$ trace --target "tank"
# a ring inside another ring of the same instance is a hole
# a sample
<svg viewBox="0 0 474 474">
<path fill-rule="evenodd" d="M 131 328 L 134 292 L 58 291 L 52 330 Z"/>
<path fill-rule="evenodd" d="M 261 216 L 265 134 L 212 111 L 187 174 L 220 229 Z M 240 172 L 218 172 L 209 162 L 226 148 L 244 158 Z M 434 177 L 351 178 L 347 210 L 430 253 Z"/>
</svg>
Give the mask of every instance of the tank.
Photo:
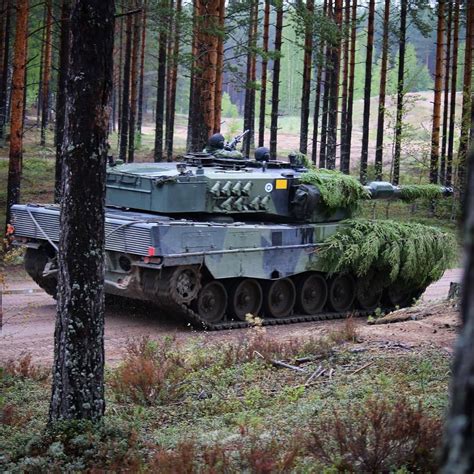
<svg viewBox="0 0 474 474">
<path fill-rule="evenodd" d="M 196 327 L 211 329 L 247 327 L 250 317 L 261 317 L 264 324 L 277 324 L 343 317 L 349 313 L 367 314 L 379 307 L 383 309 L 407 305 L 424 290 L 427 283 L 415 287 L 393 282 L 383 285 L 372 284 L 374 271 L 370 280 L 359 277 L 347 268 L 333 273 L 321 260 L 320 254 L 326 243 L 347 225 L 361 199 L 403 199 L 403 188 L 384 182 L 373 182 L 361 187 L 353 178 L 333 172 L 309 170 L 302 157 L 293 154 L 288 161 L 265 161 L 216 157 L 207 153 L 186 154 L 180 163 L 162 163 L 110 164 L 107 169 L 106 224 L 106 293 L 151 302 L 156 310 L 174 314 Z M 57 205 L 14 205 L 12 209 L 16 243 L 27 247 L 25 262 L 27 272 L 41 287 L 54 296 L 56 291 L 57 245 L 59 238 L 59 209 Z M 436 186 L 435 193 L 449 194 L 449 189 Z M 345 192 L 339 202 L 335 197 L 344 188 Z"/>
</svg>

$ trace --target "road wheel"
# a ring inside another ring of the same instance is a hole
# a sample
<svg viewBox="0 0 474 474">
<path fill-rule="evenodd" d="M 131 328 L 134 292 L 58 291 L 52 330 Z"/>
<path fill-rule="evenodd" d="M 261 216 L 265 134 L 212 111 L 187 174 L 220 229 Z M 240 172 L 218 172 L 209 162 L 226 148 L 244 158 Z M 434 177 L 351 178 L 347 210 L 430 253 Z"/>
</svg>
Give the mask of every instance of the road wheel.
<svg viewBox="0 0 474 474">
<path fill-rule="evenodd" d="M 356 290 L 355 289 L 355 283 L 353 277 L 349 274 L 337 274 L 329 280 L 328 305 L 331 310 L 337 312 L 343 312 L 348 311 L 352 307 L 355 297 Z"/>
<path fill-rule="evenodd" d="M 317 273 L 310 273 L 312 274 L 302 276 L 298 279 L 296 284 L 297 294 L 296 304 L 297 310 L 305 314 L 315 314 L 322 311 L 326 303 L 328 294 L 328 289 L 326 281 L 324 277 Z"/>
<path fill-rule="evenodd" d="M 173 294 L 173 299 L 178 303 L 189 303 L 197 297 L 200 287 L 200 275 L 198 269 L 193 266 L 182 266 L 170 269 L 171 273 L 170 275 L 164 275 L 164 278 L 169 278 L 170 282 L 170 287 Z"/>
<path fill-rule="evenodd" d="M 268 316 L 276 318 L 283 318 L 290 315 L 294 306 L 296 298 L 296 291 L 294 283 L 288 278 L 281 279 L 269 282 L 267 286 L 264 298 L 265 314 Z"/>
<path fill-rule="evenodd" d="M 200 291 L 195 303 L 195 309 L 201 319 L 202 320 L 208 323 L 215 323 L 220 321 L 223 319 L 227 305 L 227 292 L 224 286 L 219 281 L 213 281 L 206 284 Z"/>
<path fill-rule="evenodd" d="M 413 289 L 408 288 L 400 282 L 395 282 L 386 288 L 384 296 L 384 302 L 390 307 L 398 307 L 402 308 L 405 307 L 410 306 L 415 296 Z"/>
<path fill-rule="evenodd" d="M 361 278 L 357 280 L 356 287 L 356 294 L 357 306 L 361 309 L 368 311 L 374 310 L 381 305 L 380 304 L 383 292 L 383 287 L 375 282 L 373 278 Z"/>
<path fill-rule="evenodd" d="M 55 298 L 57 293 L 57 279 L 54 277 L 44 277 L 43 272 L 50 259 L 45 249 L 41 248 L 39 249 L 27 248 L 24 259 L 24 263 L 25 269 L 32 279 L 47 293 Z"/>
<path fill-rule="evenodd" d="M 262 289 L 258 281 L 251 279 L 243 279 L 232 283 L 229 288 L 229 299 L 228 310 L 231 318 L 244 321 L 247 314 L 258 315 L 262 306 Z"/>
</svg>

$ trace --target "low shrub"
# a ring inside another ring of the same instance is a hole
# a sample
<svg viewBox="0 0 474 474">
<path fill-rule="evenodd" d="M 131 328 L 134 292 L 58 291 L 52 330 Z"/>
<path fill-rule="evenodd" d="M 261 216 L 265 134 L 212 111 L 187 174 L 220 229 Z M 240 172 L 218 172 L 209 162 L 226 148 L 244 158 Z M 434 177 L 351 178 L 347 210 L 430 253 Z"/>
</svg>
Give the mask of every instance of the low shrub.
<svg viewBox="0 0 474 474">
<path fill-rule="evenodd" d="M 17 361 L 9 360 L 3 367 L 3 374 L 7 376 L 23 378 L 24 379 L 31 379 L 37 381 L 44 381 L 48 379 L 50 375 L 50 370 L 46 368 L 33 364 L 31 354 L 27 353 L 22 353 Z"/>
<path fill-rule="evenodd" d="M 185 373 L 185 362 L 183 356 L 176 351 L 174 340 L 154 341 L 147 337 L 145 337 L 137 341 L 130 342 L 127 347 L 127 353 L 121 365 L 114 370 L 109 381 L 109 385 L 117 400 L 124 402 L 130 401 L 134 403 L 145 405 L 151 405 L 157 402 L 165 403 L 176 398 L 179 393 L 178 385 Z"/>
<path fill-rule="evenodd" d="M 405 397 L 394 401 L 370 399 L 363 404 L 350 407 L 346 413 L 335 411 L 329 417 L 315 421 L 306 447 L 309 454 L 321 461 L 336 468 L 341 472 L 358 472 L 371 473 L 388 472 L 403 467 L 410 472 L 436 472 L 437 460 L 436 454 L 439 450 L 442 431 L 441 420 L 427 416 L 421 405 L 413 408 Z"/>
</svg>

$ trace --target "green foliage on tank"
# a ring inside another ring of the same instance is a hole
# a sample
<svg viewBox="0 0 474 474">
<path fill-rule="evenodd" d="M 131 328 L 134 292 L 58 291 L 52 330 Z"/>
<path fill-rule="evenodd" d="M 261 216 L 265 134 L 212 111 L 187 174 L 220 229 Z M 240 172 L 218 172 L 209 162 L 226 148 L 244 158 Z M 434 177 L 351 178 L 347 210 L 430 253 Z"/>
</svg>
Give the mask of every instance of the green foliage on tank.
<svg viewBox="0 0 474 474">
<path fill-rule="evenodd" d="M 421 288 L 440 278 L 446 269 L 451 267 L 456 260 L 458 247 L 453 235 L 438 228 L 415 223 L 401 222 L 390 220 L 377 220 L 356 219 L 348 221 L 334 234 L 325 241 L 319 253 L 320 260 L 319 264 L 322 269 L 330 273 L 349 271 L 359 277 L 364 277 L 371 272 L 376 275 L 376 280 L 386 286 L 394 282 L 401 282 L 405 287 Z"/>
</svg>

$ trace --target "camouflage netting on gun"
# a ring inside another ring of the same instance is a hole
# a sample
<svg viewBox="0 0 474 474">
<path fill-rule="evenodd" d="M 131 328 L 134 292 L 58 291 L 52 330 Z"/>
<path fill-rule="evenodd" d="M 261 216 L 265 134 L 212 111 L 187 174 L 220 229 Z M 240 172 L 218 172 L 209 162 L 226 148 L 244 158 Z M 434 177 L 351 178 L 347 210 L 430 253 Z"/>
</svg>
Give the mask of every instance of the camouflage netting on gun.
<svg viewBox="0 0 474 474">
<path fill-rule="evenodd" d="M 423 185 L 406 185 L 400 186 L 400 197 L 403 201 L 407 202 L 411 202 L 418 199 L 422 198 L 430 200 L 438 199 L 443 197 L 440 186 L 433 184 L 427 184 Z"/>
<path fill-rule="evenodd" d="M 440 278 L 444 272 L 448 268 L 455 262 L 457 255 L 457 244 L 453 235 L 437 228 L 416 223 L 405 223 L 388 220 L 375 221 L 363 219 L 346 221 L 344 226 L 335 234 L 326 240 L 319 254 L 324 271 L 332 273 L 344 271 L 350 271 L 360 278 L 371 272 L 381 276 L 385 287 L 392 282 L 399 281 L 414 288 L 421 288 Z"/>
<path fill-rule="evenodd" d="M 330 211 L 335 211 L 340 208 L 344 208 L 354 210 L 359 206 L 361 200 L 370 199 L 369 193 L 357 179 L 349 175 L 336 171 L 321 169 L 312 169 L 301 175 L 299 179 L 302 183 L 309 184 L 317 186 L 321 194 L 321 198 Z"/>
</svg>

